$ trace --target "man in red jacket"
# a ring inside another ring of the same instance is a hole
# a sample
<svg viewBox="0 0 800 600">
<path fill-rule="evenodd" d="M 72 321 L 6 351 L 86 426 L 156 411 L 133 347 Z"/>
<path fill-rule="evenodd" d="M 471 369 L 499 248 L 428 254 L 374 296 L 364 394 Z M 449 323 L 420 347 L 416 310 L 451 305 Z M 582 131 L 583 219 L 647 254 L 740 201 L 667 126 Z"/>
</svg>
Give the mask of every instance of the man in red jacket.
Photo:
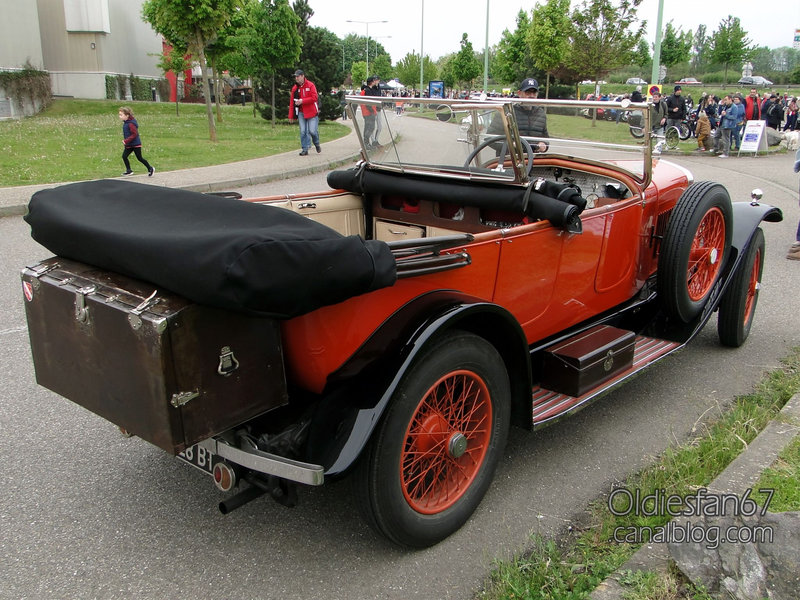
<svg viewBox="0 0 800 600">
<path fill-rule="evenodd" d="M 307 156 L 312 140 L 317 153 L 321 152 L 318 129 L 319 121 L 318 96 L 315 85 L 305 78 L 304 70 L 297 69 L 294 74 L 296 84 L 291 89 L 289 112 L 289 120 L 292 124 L 296 118 L 299 122 L 300 128 L 300 138 L 302 149 L 299 156 Z"/>
<path fill-rule="evenodd" d="M 758 92 L 755 88 L 751 88 L 750 93 L 745 99 L 745 118 L 747 121 L 754 120 L 759 120 L 762 118 L 760 112 L 760 104 L 761 104 Z"/>
</svg>

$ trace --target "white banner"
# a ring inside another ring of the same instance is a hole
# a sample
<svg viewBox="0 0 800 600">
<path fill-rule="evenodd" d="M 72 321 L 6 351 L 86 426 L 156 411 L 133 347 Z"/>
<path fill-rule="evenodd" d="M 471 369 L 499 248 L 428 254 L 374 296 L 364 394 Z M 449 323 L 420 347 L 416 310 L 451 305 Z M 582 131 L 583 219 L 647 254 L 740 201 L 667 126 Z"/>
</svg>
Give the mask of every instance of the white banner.
<svg viewBox="0 0 800 600">
<path fill-rule="evenodd" d="M 766 152 L 768 151 L 765 131 L 766 121 L 762 120 L 756 121 L 751 120 L 746 123 L 740 146 L 739 153 L 746 152 L 752 152 L 757 153 L 761 151 Z"/>
</svg>

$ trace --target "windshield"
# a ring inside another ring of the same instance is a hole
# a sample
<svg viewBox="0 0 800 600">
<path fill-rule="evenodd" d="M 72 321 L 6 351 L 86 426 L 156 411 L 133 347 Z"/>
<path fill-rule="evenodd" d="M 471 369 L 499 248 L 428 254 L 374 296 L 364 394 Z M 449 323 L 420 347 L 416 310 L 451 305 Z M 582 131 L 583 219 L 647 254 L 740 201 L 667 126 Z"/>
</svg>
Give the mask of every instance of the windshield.
<svg viewBox="0 0 800 600">
<path fill-rule="evenodd" d="M 432 172 L 444 177 L 470 178 L 475 180 L 526 183 L 534 164 L 560 159 L 596 164 L 626 173 L 642 184 L 649 179 L 648 161 L 650 136 L 643 134 L 650 130 L 646 124 L 647 104 L 622 101 L 531 100 L 496 98 L 485 100 L 457 100 L 348 96 L 346 101 L 361 141 L 364 157 L 372 166 L 404 172 Z"/>
</svg>

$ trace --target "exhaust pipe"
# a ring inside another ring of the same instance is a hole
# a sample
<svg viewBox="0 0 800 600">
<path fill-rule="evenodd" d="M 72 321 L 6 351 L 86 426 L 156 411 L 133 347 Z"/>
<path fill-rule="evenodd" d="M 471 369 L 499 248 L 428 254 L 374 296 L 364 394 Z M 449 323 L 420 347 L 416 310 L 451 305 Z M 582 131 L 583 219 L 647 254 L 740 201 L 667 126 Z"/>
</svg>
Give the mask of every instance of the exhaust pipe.
<svg viewBox="0 0 800 600">
<path fill-rule="evenodd" d="M 278 503 L 288 507 L 296 506 L 298 497 L 297 490 L 297 485 L 293 482 L 280 478 L 270 476 L 266 479 L 250 475 L 244 478 L 250 485 L 250 487 L 219 503 L 219 508 L 222 513 L 226 514 L 267 493 Z"/>
<path fill-rule="evenodd" d="M 219 509 L 222 514 L 228 514 L 232 511 L 262 496 L 267 491 L 257 486 L 252 486 L 219 503 Z"/>
</svg>

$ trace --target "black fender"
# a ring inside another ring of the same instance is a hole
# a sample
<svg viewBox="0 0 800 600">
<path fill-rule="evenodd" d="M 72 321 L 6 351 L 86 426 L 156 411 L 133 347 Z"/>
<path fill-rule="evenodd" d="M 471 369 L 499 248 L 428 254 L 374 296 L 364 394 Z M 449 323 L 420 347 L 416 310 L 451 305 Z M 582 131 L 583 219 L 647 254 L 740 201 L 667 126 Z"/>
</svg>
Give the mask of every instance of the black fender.
<svg viewBox="0 0 800 600">
<path fill-rule="evenodd" d="M 779 222 L 783 220 L 783 214 L 779 208 L 756 202 L 738 202 L 732 203 L 733 215 L 733 231 L 731 256 L 723 274 L 720 291 L 715 296 L 712 310 L 716 310 L 723 294 L 736 271 L 740 266 L 756 230 L 763 221 L 772 222 Z"/>
<path fill-rule="evenodd" d="M 354 464 L 365 447 L 402 378 L 420 352 L 430 340 L 453 328 L 470 331 L 486 339 L 495 346 L 506 364 L 512 391 L 512 418 L 515 425 L 531 428 L 531 370 L 527 340 L 519 324 L 507 310 L 495 304 L 453 290 L 439 290 L 418 296 L 400 308 L 384 322 L 342 367 L 330 375 L 310 428 L 306 454 L 308 460 L 324 466 L 326 476 L 338 475 Z"/>
</svg>

